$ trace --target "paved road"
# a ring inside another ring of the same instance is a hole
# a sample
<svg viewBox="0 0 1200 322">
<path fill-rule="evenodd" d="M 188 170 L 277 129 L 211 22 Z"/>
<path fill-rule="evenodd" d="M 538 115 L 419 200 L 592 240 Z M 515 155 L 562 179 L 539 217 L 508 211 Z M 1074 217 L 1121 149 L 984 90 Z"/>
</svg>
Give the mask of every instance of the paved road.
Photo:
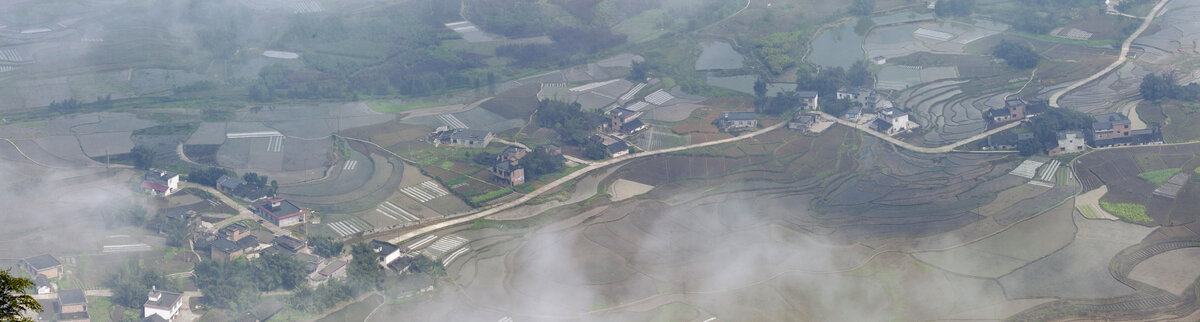
<svg viewBox="0 0 1200 322">
<path fill-rule="evenodd" d="M 1120 53 L 1116 61 L 1103 70 L 1087 78 L 1081 80 L 1055 93 L 1050 97 L 1049 102 L 1051 106 L 1056 108 L 1061 107 L 1058 103 L 1059 99 L 1065 94 L 1099 78 L 1120 66 L 1127 61 L 1127 55 L 1132 43 L 1140 34 L 1146 30 L 1154 18 L 1169 0 L 1160 0 L 1158 4 L 1151 10 L 1137 30 L 1133 33 L 1123 42 Z"/>
<path fill-rule="evenodd" d="M 485 210 L 474 214 L 455 218 L 413 230 L 390 240 L 391 243 L 399 244 L 416 237 L 441 229 L 487 217 L 520 205 L 542 194 L 563 184 L 601 168 L 629 160 L 702 147 L 716 145 L 748 139 L 783 127 L 788 122 L 781 122 L 772 126 L 750 133 L 736 137 L 696 144 L 660 150 L 637 153 L 594 163 L 541 187 L 536 190 L 517 199 Z"/>
<path fill-rule="evenodd" d="M 862 124 L 835 117 L 826 113 L 817 111 L 827 119 L 832 119 L 843 125 L 854 128 L 906 149 L 916 152 L 927 153 L 944 153 L 951 152 L 956 148 L 971 142 L 983 139 L 989 136 L 1012 128 L 1018 126 L 1021 122 L 1013 122 L 956 142 L 951 144 L 939 147 L 922 147 L 913 145 L 869 128 L 870 123 Z M 977 151 L 988 153 L 1009 153 L 1012 151 Z M 786 124 L 786 122 L 781 123 Z"/>
</svg>

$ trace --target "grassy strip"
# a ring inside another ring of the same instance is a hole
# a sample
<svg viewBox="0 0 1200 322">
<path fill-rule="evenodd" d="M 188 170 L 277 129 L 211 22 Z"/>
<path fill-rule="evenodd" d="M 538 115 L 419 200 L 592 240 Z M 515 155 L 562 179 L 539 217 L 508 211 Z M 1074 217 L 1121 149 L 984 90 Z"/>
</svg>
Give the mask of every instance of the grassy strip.
<svg viewBox="0 0 1200 322">
<path fill-rule="evenodd" d="M 1145 214 L 1146 208 L 1144 205 L 1127 203 L 1114 203 L 1101 200 L 1100 203 L 1102 209 L 1127 221 L 1137 223 L 1148 223 L 1154 220 Z"/>
<path fill-rule="evenodd" d="M 140 129 L 133 131 L 132 135 L 189 135 L 198 129 L 198 123 L 175 123 L 159 125 L 147 128 Z"/>
<path fill-rule="evenodd" d="M 1166 169 L 1144 172 L 1137 175 L 1140 178 L 1144 180 L 1155 184 L 1156 185 L 1161 185 L 1167 181 L 1173 176 L 1183 170 L 1180 168 L 1172 168 L 1170 169 Z"/>
<path fill-rule="evenodd" d="M 478 206 L 482 204 L 505 196 L 513 192 L 513 188 L 509 187 L 508 188 L 498 189 L 489 191 L 486 193 L 472 197 L 469 200 L 472 205 Z"/>
<path fill-rule="evenodd" d="M 1094 219 L 1100 219 L 1100 217 L 1091 206 L 1087 205 L 1085 205 L 1078 207 L 1078 208 L 1082 214 L 1085 218 Z"/>
<path fill-rule="evenodd" d="M 368 102 L 367 105 L 374 111 L 382 113 L 396 113 L 439 106 L 440 104 L 428 102 L 415 102 L 403 104 L 399 104 L 386 100 L 384 101 L 376 101 Z"/>
</svg>

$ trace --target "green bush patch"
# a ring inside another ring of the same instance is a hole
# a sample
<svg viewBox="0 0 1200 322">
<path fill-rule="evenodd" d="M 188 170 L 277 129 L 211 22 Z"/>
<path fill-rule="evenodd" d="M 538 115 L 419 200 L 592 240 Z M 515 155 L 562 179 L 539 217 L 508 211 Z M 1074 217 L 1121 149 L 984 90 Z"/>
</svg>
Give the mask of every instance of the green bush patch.
<svg viewBox="0 0 1200 322">
<path fill-rule="evenodd" d="M 1172 168 L 1170 169 L 1165 169 L 1145 172 L 1138 174 L 1138 177 L 1142 179 L 1155 184 L 1156 185 L 1161 185 L 1171 178 L 1173 176 L 1183 170 L 1180 168 Z"/>
<path fill-rule="evenodd" d="M 1137 223 L 1148 223 L 1154 220 L 1145 214 L 1146 208 L 1144 205 L 1127 203 L 1114 203 L 1101 200 L 1100 203 L 1102 209 L 1127 221 Z"/>
</svg>

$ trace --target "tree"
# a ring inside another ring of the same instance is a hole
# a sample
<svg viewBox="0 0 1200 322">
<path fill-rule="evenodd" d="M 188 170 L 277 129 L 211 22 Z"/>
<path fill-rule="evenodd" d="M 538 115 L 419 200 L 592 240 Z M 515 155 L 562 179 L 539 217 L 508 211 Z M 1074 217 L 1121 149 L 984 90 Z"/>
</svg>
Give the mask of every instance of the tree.
<svg viewBox="0 0 1200 322">
<path fill-rule="evenodd" d="M 166 232 L 167 234 L 166 245 L 174 247 L 181 247 L 187 244 L 190 236 L 191 222 L 187 220 L 169 219 L 166 224 Z"/>
<path fill-rule="evenodd" d="M 12 276 L 9 270 L 0 270 L 0 320 L 7 321 L 34 321 L 21 315 L 26 311 L 31 311 L 42 312 L 43 308 L 33 297 L 25 293 L 25 291 L 34 287 L 34 282 L 28 279 Z"/>
<path fill-rule="evenodd" d="M 633 61 L 632 66 L 631 74 L 627 79 L 634 82 L 642 82 L 646 80 L 649 69 L 649 66 L 645 62 Z"/>
<path fill-rule="evenodd" d="M 130 153 L 131 157 L 132 157 L 135 168 L 143 170 L 147 170 L 153 166 L 155 155 L 154 151 L 148 147 L 139 145 L 133 148 Z"/>
<path fill-rule="evenodd" d="M 313 250 L 316 255 L 328 258 L 334 257 L 340 254 L 344 248 L 344 244 L 329 236 L 317 236 L 310 238 L 309 242 L 313 245 Z"/>
<path fill-rule="evenodd" d="M 351 246 L 351 252 L 352 258 L 347 271 L 351 284 L 364 288 L 377 289 L 381 287 L 384 277 L 383 267 L 379 263 L 379 256 L 370 246 L 365 243 L 361 243 Z"/>
<path fill-rule="evenodd" d="M 757 98 L 766 98 L 767 84 L 762 77 L 758 77 L 753 86 L 754 93 Z"/>
<path fill-rule="evenodd" d="M 873 77 L 868 69 L 868 62 L 860 60 L 854 63 L 851 68 L 847 71 L 846 76 L 847 81 L 852 85 L 857 86 L 867 86 L 871 85 Z"/>
<path fill-rule="evenodd" d="M 1037 67 L 1040 58 L 1029 46 L 1011 41 L 1004 40 L 992 47 L 992 52 L 993 56 L 1003 59 L 1011 67 L 1022 69 L 1028 69 Z"/>
<path fill-rule="evenodd" d="M 210 166 L 209 168 L 200 169 L 191 171 L 187 176 L 187 181 L 193 182 L 199 184 L 209 186 L 216 186 L 216 182 L 221 176 L 225 175 L 234 176 L 235 174 L 227 170 Z"/>
<path fill-rule="evenodd" d="M 537 149 L 524 157 L 519 161 L 526 171 L 526 176 L 530 178 L 536 178 L 546 174 L 554 173 L 560 171 L 564 167 L 563 158 L 546 152 L 541 149 Z"/>
<path fill-rule="evenodd" d="M 799 94 L 793 91 L 785 92 L 768 99 L 765 105 L 758 109 L 759 113 L 774 115 L 779 115 L 797 107 L 800 105 L 800 99 Z"/>
<path fill-rule="evenodd" d="M 1028 156 L 1040 153 L 1043 147 L 1041 143 L 1037 140 L 1022 140 L 1018 142 L 1017 147 L 1020 155 L 1024 156 Z"/>
<path fill-rule="evenodd" d="M 156 288 L 160 290 L 168 290 L 177 291 L 179 288 L 162 273 L 154 270 L 143 269 L 135 265 L 128 265 L 112 275 L 105 284 L 113 291 L 112 303 L 131 308 L 141 307 L 145 303 L 146 297 L 146 293 L 152 288 Z"/>
<path fill-rule="evenodd" d="M 592 141 L 586 144 L 585 149 L 584 156 L 590 159 L 595 160 L 599 160 L 607 158 L 609 155 L 607 150 L 601 143 Z"/>
<path fill-rule="evenodd" d="M 420 254 L 413 259 L 411 263 L 413 270 L 418 273 L 427 273 L 435 277 L 444 276 L 446 275 L 445 268 L 440 262 L 430 259 L 423 254 Z"/>
<path fill-rule="evenodd" d="M 261 255 L 254 263 L 255 269 L 255 283 L 260 291 L 271 291 L 277 289 L 293 289 L 300 285 L 302 285 L 306 275 L 305 264 L 291 256 L 278 253 Z"/>
<path fill-rule="evenodd" d="M 849 12 L 854 15 L 859 16 L 869 16 L 874 10 L 875 4 L 875 0 L 854 0 Z"/>
</svg>

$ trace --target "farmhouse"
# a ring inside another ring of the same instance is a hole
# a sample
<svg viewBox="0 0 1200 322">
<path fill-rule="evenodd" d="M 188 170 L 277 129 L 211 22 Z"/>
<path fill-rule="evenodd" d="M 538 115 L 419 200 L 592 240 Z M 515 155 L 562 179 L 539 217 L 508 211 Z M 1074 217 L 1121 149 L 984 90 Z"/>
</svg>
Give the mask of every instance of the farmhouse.
<svg viewBox="0 0 1200 322">
<path fill-rule="evenodd" d="M 794 130 L 807 131 L 812 124 L 816 122 L 816 114 L 799 114 L 792 117 L 788 124 L 788 129 Z"/>
<path fill-rule="evenodd" d="M 757 127 L 757 123 L 756 114 L 753 112 L 722 112 L 718 120 L 718 127 L 722 130 L 727 132 L 752 129 Z"/>
<path fill-rule="evenodd" d="M 1082 132 L 1077 130 L 1073 130 L 1071 131 L 1061 131 L 1057 132 L 1056 137 L 1058 145 L 1049 151 L 1049 155 L 1056 155 L 1066 153 L 1072 153 L 1084 151 L 1085 139 Z"/>
<path fill-rule="evenodd" d="M 845 113 L 843 117 L 848 120 L 856 121 L 862 113 L 864 109 L 860 106 L 856 105 L 848 109 Z"/>
<path fill-rule="evenodd" d="M 525 182 L 525 176 L 523 167 L 519 165 L 519 160 L 527 154 L 526 150 L 522 148 L 514 146 L 510 146 L 497 155 L 496 161 L 490 170 L 492 174 L 507 184 L 514 186 Z"/>
<path fill-rule="evenodd" d="M 253 208 L 256 213 L 265 219 L 280 227 L 285 227 L 295 225 L 304 222 L 307 211 L 299 207 L 287 200 L 281 199 L 273 200 L 265 199 L 253 202 Z"/>
<path fill-rule="evenodd" d="M 1122 138 L 1131 136 L 1131 132 L 1130 128 L 1131 124 L 1130 120 L 1125 115 L 1113 113 L 1094 116 L 1095 122 L 1092 123 L 1093 139 L 1099 147 L 1098 141 Z"/>
<path fill-rule="evenodd" d="M 243 255 L 244 253 L 244 249 L 240 247 L 238 243 L 224 238 L 219 238 L 210 243 L 210 257 L 216 261 L 225 261 L 232 260 Z"/>
<path fill-rule="evenodd" d="M 393 244 L 387 242 L 376 240 L 372 240 L 370 243 L 371 248 L 379 255 L 380 265 L 386 267 L 402 256 L 402 253 L 399 247 Z"/>
<path fill-rule="evenodd" d="M 145 176 L 141 186 L 147 194 L 163 196 L 168 196 L 179 190 L 178 184 L 179 180 L 179 174 L 174 172 L 163 170 L 151 169 Z"/>
<path fill-rule="evenodd" d="M 235 222 L 218 230 L 218 233 L 220 236 L 230 240 L 239 240 L 250 235 L 250 229 L 243 223 L 239 222 Z"/>
<path fill-rule="evenodd" d="M 37 275 L 34 279 L 35 294 L 47 294 L 55 292 L 55 286 L 46 276 L 42 275 Z"/>
<path fill-rule="evenodd" d="M 639 119 L 635 119 L 630 122 L 624 124 L 620 127 L 620 131 L 624 134 L 628 134 L 631 135 L 646 129 L 648 126 L 643 122 Z"/>
<path fill-rule="evenodd" d="M 523 167 L 517 163 L 514 159 L 513 161 L 498 161 L 491 169 L 491 173 L 507 184 L 514 186 L 522 184 L 525 182 L 525 176 Z"/>
<path fill-rule="evenodd" d="M 63 290 L 58 293 L 61 315 L 60 315 L 60 320 L 66 320 L 61 316 L 69 314 L 74 318 L 71 320 L 88 320 L 87 311 L 87 302 L 83 290 L 77 289 L 73 289 L 71 290 Z"/>
<path fill-rule="evenodd" d="M 598 134 L 593 136 L 589 139 L 604 146 L 610 157 L 617 157 L 628 154 L 629 148 L 627 143 L 623 140 L 603 134 Z"/>
<path fill-rule="evenodd" d="M 167 321 L 173 321 L 179 317 L 179 313 L 183 303 L 182 298 L 182 294 L 157 290 L 155 286 L 152 286 L 152 290 L 148 293 L 147 300 L 143 306 L 143 317 L 148 318 L 155 315 Z"/>
<path fill-rule="evenodd" d="M 455 146 L 471 148 L 485 148 L 490 142 L 494 138 L 492 133 L 487 131 L 464 129 L 455 129 L 447 136 L 447 140 L 443 142 Z"/>
<path fill-rule="evenodd" d="M 635 120 L 643 114 L 641 113 L 630 110 L 623 108 L 617 108 L 609 112 L 610 120 L 610 128 L 616 130 L 620 130 L 627 123 L 631 122 Z"/>
<path fill-rule="evenodd" d="M 910 128 L 908 113 L 892 108 L 880 110 L 879 117 L 871 125 L 871 127 L 880 132 L 891 135 L 905 131 Z"/>
<path fill-rule="evenodd" d="M 874 95 L 874 91 L 869 89 L 858 87 L 842 87 L 837 90 L 836 94 L 836 98 L 839 100 L 845 99 L 852 100 L 856 100 L 863 97 Z"/>
<path fill-rule="evenodd" d="M 524 157 L 527 153 L 526 149 L 515 146 L 510 146 L 497 155 L 497 161 L 515 161 L 519 160 Z"/>
<path fill-rule="evenodd" d="M 306 242 L 287 235 L 279 236 L 274 239 L 274 243 L 277 249 L 286 251 L 292 254 L 310 254 L 311 252 Z"/>
<path fill-rule="evenodd" d="M 1096 147 L 1123 146 L 1136 145 L 1159 144 L 1163 144 L 1162 132 L 1157 128 L 1151 128 L 1153 129 L 1131 130 L 1129 136 L 1107 139 L 1094 140 L 1093 142 Z"/>
<path fill-rule="evenodd" d="M 873 58 L 872 57 L 872 62 L 877 65 L 883 65 L 887 63 L 886 57 L 884 56 L 877 56 Z"/>
<path fill-rule="evenodd" d="M 797 94 L 800 100 L 800 108 L 802 109 L 815 110 L 819 108 L 819 94 L 814 91 L 796 91 Z"/>
<path fill-rule="evenodd" d="M 42 275 L 48 278 L 55 278 L 62 275 L 63 268 L 61 263 L 51 255 L 47 254 L 43 254 L 21 260 L 21 263 L 33 276 Z"/>
<path fill-rule="evenodd" d="M 223 192 L 228 194 L 232 194 L 238 187 L 245 184 L 245 181 L 239 178 L 223 175 L 217 179 L 215 187 L 218 191 Z"/>
</svg>

